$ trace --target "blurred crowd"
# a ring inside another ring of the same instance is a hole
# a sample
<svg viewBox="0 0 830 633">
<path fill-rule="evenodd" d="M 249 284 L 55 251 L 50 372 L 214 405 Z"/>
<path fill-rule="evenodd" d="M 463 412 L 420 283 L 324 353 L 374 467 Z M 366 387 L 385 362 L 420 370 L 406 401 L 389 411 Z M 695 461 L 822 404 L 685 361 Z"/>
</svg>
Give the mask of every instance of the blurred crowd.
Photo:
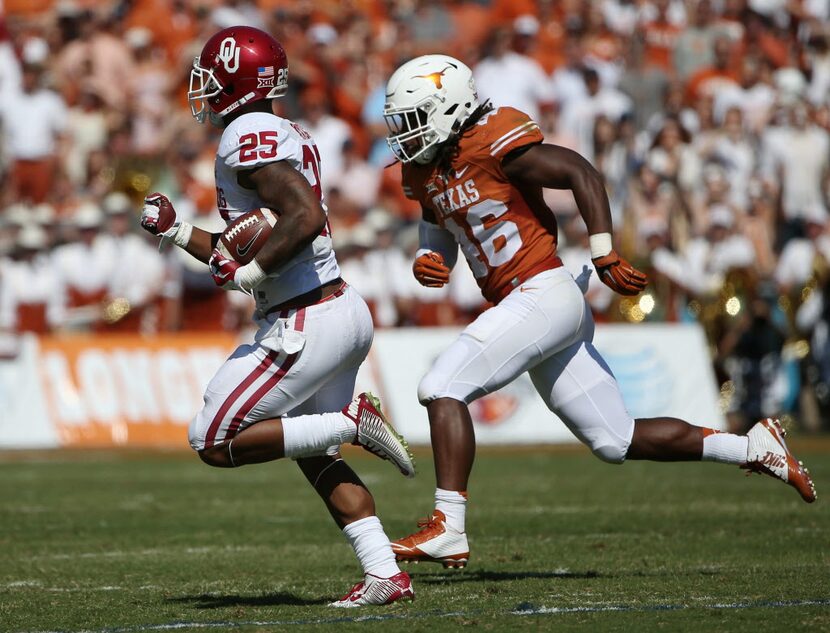
<svg viewBox="0 0 830 633">
<path fill-rule="evenodd" d="M 486 307 L 465 264 L 459 264 L 447 288 L 422 289 L 410 274 L 420 209 L 400 191 L 400 168 L 385 145 L 384 83 L 397 65 L 419 54 L 441 52 L 457 56 L 473 68 L 481 100 L 522 108 L 539 122 L 549 142 L 570 147 L 588 158 L 605 178 L 619 249 L 652 277 L 650 290 L 636 299 L 621 299 L 592 277 L 587 297 L 599 321 L 701 322 L 709 339 L 725 406 L 736 427 L 764 415 L 797 410 L 813 427 L 830 414 L 830 228 L 830 2 L 824 0 L 211 0 L 4 0 L 0 44 L 0 332 L 232 330 L 245 326 L 251 308 L 244 295 L 217 290 L 203 266 L 178 250 L 160 253 L 154 239 L 138 231 L 136 220 L 144 194 L 156 190 L 169 194 L 180 214 L 202 228 L 218 230 L 212 162 L 220 131 L 192 120 L 185 99 L 190 68 L 204 41 L 219 28 L 243 23 L 268 30 L 286 47 L 290 65 L 289 93 L 280 103 L 283 115 L 299 122 L 315 137 L 322 157 L 322 181 L 343 276 L 368 299 L 379 327 L 464 324 Z M 575 276 L 590 265 L 588 237 L 569 191 L 547 191 L 546 198 L 559 219 L 560 255 Z"/>
</svg>

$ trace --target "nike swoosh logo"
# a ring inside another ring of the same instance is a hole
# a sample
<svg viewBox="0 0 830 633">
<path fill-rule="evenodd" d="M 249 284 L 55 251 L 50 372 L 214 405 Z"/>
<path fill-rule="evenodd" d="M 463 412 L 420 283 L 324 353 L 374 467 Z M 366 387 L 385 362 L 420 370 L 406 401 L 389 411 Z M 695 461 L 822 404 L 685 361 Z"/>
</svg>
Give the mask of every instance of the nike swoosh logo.
<svg viewBox="0 0 830 633">
<path fill-rule="evenodd" d="M 461 179 L 465 172 L 469 169 L 469 165 L 467 165 L 463 169 L 459 171 L 455 171 L 455 178 L 457 179 Z"/>
<path fill-rule="evenodd" d="M 257 239 L 261 233 L 265 229 L 262 226 L 252 237 L 247 244 L 243 246 L 237 245 L 236 248 L 236 254 L 240 257 L 244 257 L 250 249 L 253 244 Z"/>
</svg>

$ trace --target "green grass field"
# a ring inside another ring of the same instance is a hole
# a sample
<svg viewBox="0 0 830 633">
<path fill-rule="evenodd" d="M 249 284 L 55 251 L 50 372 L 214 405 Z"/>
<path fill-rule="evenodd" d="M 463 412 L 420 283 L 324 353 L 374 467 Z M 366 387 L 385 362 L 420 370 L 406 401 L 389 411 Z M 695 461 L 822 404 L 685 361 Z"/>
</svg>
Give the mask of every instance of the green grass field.
<svg viewBox="0 0 830 633">
<path fill-rule="evenodd" d="M 469 568 L 451 573 L 432 565 L 409 566 L 418 595 L 414 603 L 343 612 L 326 606 L 361 576 L 350 549 L 295 466 L 286 462 L 226 470 L 210 469 L 188 453 L 72 452 L 0 455 L 0 631 L 65 631 L 132 632 L 178 630 L 290 631 L 317 630 L 440 631 L 476 627 L 486 630 L 689 631 L 830 631 L 830 454 L 826 441 L 795 444 L 814 475 L 820 499 L 810 507 L 790 488 L 763 476 L 744 477 L 736 468 L 714 464 L 603 464 L 584 450 L 481 450 L 474 474 L 468 523 L 472 552 Z M 428 453 L 419 453 L 420 476 L 405 481 L 389 465 L 361 452 L 347 455 L 376 496 L 380 516 L 392 538 L 411 532 L 417 519 L 429 513 L 434 482 Z"/>
</svg>

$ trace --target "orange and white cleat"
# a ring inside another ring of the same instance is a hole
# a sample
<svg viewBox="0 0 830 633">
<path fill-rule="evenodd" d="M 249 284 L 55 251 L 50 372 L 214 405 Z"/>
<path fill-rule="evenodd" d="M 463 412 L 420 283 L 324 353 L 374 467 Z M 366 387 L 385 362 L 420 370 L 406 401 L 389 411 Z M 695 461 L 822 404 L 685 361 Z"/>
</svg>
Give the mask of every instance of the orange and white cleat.
<svg viewBox="0 0 830 633">
<path fill-rule="evenodd" d="M 813 503 L 817 497 L 815 487 L 808 470 L 792 454 L 788 449 L 784 440 L 786 433 L 777 419 L 767 418 L 756 423 L 747 433 L 748 441 L 748 453 L 747 462 L 740 467 L 752 472 L 766 474 L 779 479 L 795 488 L 806 503 Z"/>
<path fill-rule="evenodd" d="M 354 422 L 357 428 L 354 444 L 358 445 L 381 458 L 392 462 L 404 476 L 411 478 L 415 476 L 416 470 L 413 456 L 406 441 L 394 428 L 384 416 L 379 399 L 370 393 L 362 393 L 357 396 L 342 410 L 343 414 Z"/>
<path fill-rule="evenodd" d="M 439 510 L 434 510 L 433 516 L 418 522 L 418 526 L 422 529 L 411 535 L 394 541 L 390 544 L 398 562 L 432 562 L 441 563 L 444 568 L 463 568 L 467 565 L 469 558 L 469 547 L 466 533 L 460 532 L 447 524 L 445 515 Z"/>
<path fill-rule="evenodd" d="M 405 572 L 401 572 L 389 578 L 382 578 L 366 573 L 364 580 L 354 585 L 344 597 L 330 604 L 331 607 L 344 608 L 352 608 L 373 605 L 386 605 L 401 600 L 414 600 L 415 595 L 409 575 Z"/>
</svg>

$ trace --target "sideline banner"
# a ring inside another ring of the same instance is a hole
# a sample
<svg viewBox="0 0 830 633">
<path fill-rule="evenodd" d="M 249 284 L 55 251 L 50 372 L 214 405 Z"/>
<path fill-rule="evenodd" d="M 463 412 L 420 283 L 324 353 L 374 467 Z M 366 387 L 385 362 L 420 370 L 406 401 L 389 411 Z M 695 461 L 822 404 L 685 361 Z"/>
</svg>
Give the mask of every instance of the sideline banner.
<svg viewBox="0 0 830 633">
<path fill-rule="evenodd" d="M 22 337 L 17 355 L 0 361 L 0 448 L 143 446 L 187 448 L 187 426 L 201 406 L 203 390 L 216 370 L 239 343 L 233 334 L 166 334 L 150 338 L 125 335 L 53 337 Z M 697 424 L 724 428 L 724 418 L 718 407 L 718 395 L 703 333 L 696 325 L 598 325 L 595 342 L 619 381 L 627 406 L 634 417 L 678 416 Z M 417 385 L 436 357 L 454 340 L 460 330 L 452 328 L 378 330 L 371 353 L 359 372 L 356 391 L 372 390 L 380 396 L 392 421 L 412 444 L 429 444 L 429 430 L 425 409 L 417 401 Z M 471 404 L 479 444 L 553 443 L 577 441 L 544 404 L 526 374 L 506 387 Z"/>
<path fill-rule="evenodd" d="M 129 335 L 114 335 L 26 338 L 15 362 L 16 371 L 1 370 L 5 364 L 0 361 L 0 394 L 14 403 L 12 419 L 0 422 L 0 446 L 32 446 L 97 447 L 123 445 L 187 447 L 187 425 L 200 407 L 204 388 L 215 371 L 236 346 L 236 338 L 231 335 L 198 333 L 190 335 L 168 335 L 145 338 Z M 27 386 L 25 393 L 14 389 L 14 381 Z"/>
</svg>

